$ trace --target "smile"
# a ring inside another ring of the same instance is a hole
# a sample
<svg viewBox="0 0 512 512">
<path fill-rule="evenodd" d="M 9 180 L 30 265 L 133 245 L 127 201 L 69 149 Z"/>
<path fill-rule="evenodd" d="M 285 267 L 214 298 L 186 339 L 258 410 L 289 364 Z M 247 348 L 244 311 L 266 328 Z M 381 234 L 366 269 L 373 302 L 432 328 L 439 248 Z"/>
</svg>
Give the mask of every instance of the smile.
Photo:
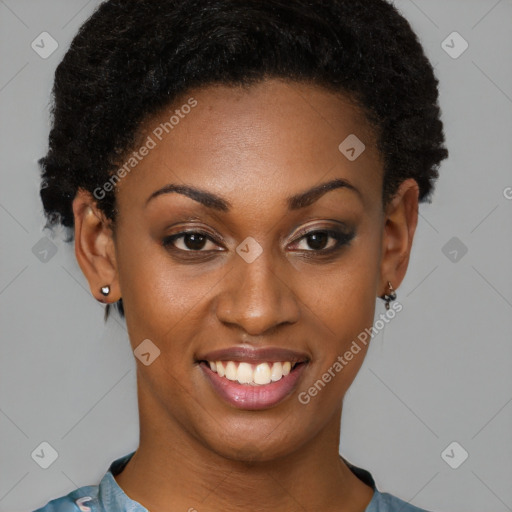
<svg viewBox="0 0 512 512">
<path fill-rule="evenodd" d="M 208 361 L 211 370 L 220 376 L 231 381 L 236 381 L 241 384 L 254 385 L 266 385 L 280 380 L 289 374 L 292 369 L 299 363 L 293 363 L 289 361 L 281 362 L 265 362 L 258 364 L 252 364 L 247 362 L 227 361 Z"/>
<path fill-rule="evenodd" d="M 222 399 L 237 409 L 256 410 L 265 409 L 275 406 L 287 398 L 295 389 L 304 370 L 307 366 L 307 362 L 263 362 L 258 364 L 238 361 L 208 361 L 202 360 L 199 365 L 214 392 Z"/>
</svg>

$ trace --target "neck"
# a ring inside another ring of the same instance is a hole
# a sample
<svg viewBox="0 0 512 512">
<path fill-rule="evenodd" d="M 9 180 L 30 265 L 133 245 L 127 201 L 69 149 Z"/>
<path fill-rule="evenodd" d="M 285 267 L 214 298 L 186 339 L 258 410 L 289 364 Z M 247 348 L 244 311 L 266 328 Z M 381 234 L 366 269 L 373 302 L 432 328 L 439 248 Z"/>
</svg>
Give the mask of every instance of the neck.
<svg viewBox="0 0 512 512">
<path fill-rule="evenodd" d="M 339 448 L 341 413 L 341 404 L 324 429 L 309 441 L 292 452 L 270 460 L 256 460 L 249 462 L 230 459 L 214 452 L 183 428 L 179 422 L 165 414 L 155 415 L 155 406 L 139 392 L 139 413 L 141 418 L 139 447 L 122 472 L 114 478 L 126 494 L 152 512 L 169 512 L 169 503 L 173 504 L 172 510 L 196 510 L 200 512 L 212 512 L 222 510 L 226 512 L 238 511 L 243 508 L 247 512 L 314 510 L 345 512 L 364 512 L 373 494 L 373 490 L 357 478 L 339 457 Z"/>
</svg>

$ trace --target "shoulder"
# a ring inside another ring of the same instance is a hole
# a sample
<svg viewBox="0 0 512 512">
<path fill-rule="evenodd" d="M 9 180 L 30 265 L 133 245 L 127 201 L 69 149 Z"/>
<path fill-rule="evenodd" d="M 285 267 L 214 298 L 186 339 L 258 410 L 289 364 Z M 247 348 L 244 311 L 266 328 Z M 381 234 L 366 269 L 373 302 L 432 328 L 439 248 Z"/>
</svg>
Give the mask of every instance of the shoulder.
<svg viewBox="0 0 512 512">
<path fill-rule="evenodd" d="M 101 510 L 99 507 L 98 494 L 98 485 L 92 486 L 84 486 L 77 489 L 64 496 L 52 500 L 42 507 L 32 512 L 95 512 Z"/>
<path fill-rule="evenodd" d="M 114 510 L 121 510 L 121 505 L 126 505 L 135 504 L 123 492 L 118 486 L 114 478 L 124 467 L 136 451 L 133 451 L 113 461 L 98 485 L 89 485 L 83 486 L 75 490 L 64 496 L 52 500 L 42 507 L 32 512 L 103 512 L 106 508 Z"/>
<path fill-rule="evenodd" d="M 373 497 L 364 512 L 432 512 L 415 506 L 391 494 L 385 492 L 381 492 L 377 487 L 374 478 L 370 472 L 351 463 L 340 454 L 341 459 L 346 463 L 349 468 L 357 477 L 374 490 Z"/>
<path fill-rule="evenodd" d="M 379 491 L 375 489 L 374 495 L 365 512 L 431 512 L 415 506 L 391 494 Z"/>
</svg>

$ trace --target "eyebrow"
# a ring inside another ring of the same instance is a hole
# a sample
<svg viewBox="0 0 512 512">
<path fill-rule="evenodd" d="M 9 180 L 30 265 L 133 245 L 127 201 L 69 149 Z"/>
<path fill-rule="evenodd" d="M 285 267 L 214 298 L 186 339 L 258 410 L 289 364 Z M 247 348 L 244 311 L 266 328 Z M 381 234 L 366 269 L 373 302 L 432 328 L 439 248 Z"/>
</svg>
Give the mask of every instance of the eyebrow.
<svg viewBox="0 0 512 512">
<path fill-rule="evenodd" d="M 231 203 L 227 200 L 215 194 L 190 185 L 185 185 L 169 184 L 151 193 L 146 201 L 145 206 L 153 199 L 161 195 L 171 193 L 178 193 L 184 195 L 209 208 L 222 212 L 229 212 L 232 207 Z M 362 194 L 357 188 L 345 179 L 337 178 L 335 179 L 313 187 L 305 191 L 287 198 L 285 203 L 290 211 L 301 209 L 311 205 L 322 197 L 323 195 L 332 190 L 343 188 L 354 191 L 362 200 Z"/>
</svg>

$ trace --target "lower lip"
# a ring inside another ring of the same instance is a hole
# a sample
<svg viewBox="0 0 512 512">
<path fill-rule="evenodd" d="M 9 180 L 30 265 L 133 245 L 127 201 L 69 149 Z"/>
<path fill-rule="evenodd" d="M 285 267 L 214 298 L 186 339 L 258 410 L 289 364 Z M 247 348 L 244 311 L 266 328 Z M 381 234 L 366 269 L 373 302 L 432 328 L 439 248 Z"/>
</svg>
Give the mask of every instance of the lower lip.
<svg viewBox="0 0 512 512">
<path fill-rule="evenodd" d="M 212 371 L 207 363 L 201 362 L 199 365 L 214 389 L 220 397 L 233 406 L 240 409 L 251 410 L 257 410 L 269 408 L 278 404 L 291 394 L 297 386 L 300 378 L 305 368 L 307 363 L 298 364 L 289 374 L 283 377 L 278 381 L 263 385 L 259 385 L 241 384 L 236 381 L 232 381 L 224 377 L 220 377 L 217 373 Z"/>
</svg>

